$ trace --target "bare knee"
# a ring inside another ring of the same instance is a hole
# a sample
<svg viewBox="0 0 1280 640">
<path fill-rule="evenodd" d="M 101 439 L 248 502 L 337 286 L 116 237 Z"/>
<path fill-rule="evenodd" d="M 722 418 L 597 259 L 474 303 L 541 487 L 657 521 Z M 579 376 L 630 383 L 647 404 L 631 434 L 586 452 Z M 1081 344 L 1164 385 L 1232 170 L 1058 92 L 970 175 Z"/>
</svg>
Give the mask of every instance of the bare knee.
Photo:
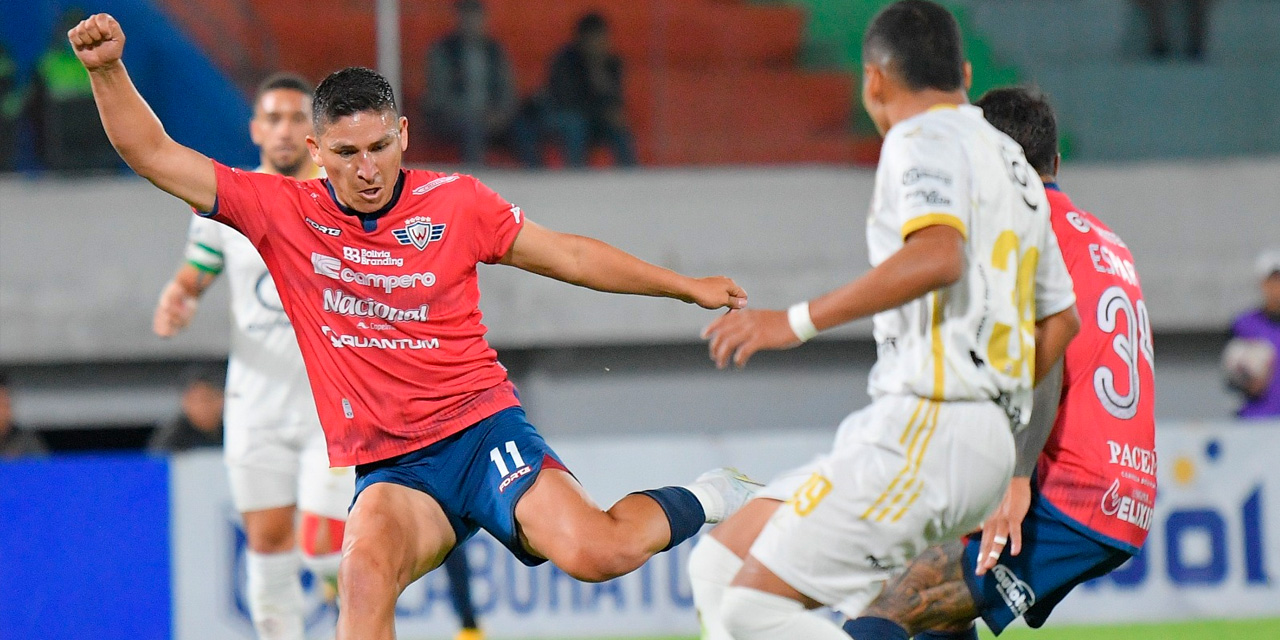
<svg viewBox="0 0 1280 640">
<path fill-rule="evenodd" d="M 403 571 L 389 554 L 370 546 L 371 545 L 349 545 L 344 551 L 338 573 L 338 584 L 339 592 L 345 602 L 371 596 L 384 596 L 389 593 L 395 594 L 399 592 L 400 576 Z"/>
<path fill-rule="evenodd" d="M 249 548 L 255 552 L 265 554 L 286 552 L 292 550 L 295 544 L 293 523 L 294 513 L 293 506 L 242 513 Z"/>
</svg>

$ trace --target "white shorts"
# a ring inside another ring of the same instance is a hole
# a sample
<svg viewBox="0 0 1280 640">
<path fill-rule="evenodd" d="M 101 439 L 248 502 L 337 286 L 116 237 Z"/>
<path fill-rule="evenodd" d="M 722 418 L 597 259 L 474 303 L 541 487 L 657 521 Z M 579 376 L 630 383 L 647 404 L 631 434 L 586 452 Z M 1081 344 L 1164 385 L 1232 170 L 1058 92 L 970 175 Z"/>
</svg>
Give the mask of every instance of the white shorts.
<svg viewBox="0 0 1280 640">
<path fill-rule="evenodd" d="M 228 424 L 225 432 L 224 453 L 233 501 L 237 510 L 242 513 L 295 505 L 301 510 L 334 519 L 345 520 L 353 498 L 355 477 L 353 467 L 330 468 L 323 431 L 317 422 L 290 425 L 246 427 L 242 425 Z"/>
<path fill-rule="evenodd" d="M 883 583 L 929 545 L 971 532 L 999 505 L 1011 477 L 1016 453 L 1007 414 L 993 402 L 936 402 L 908 396 L 881 397 L 842 422 L 832 451 L 772 481 L 757 497 L 785 500 L 752 545 L 750 553 L 794 589 L 850 617 L 856 617 L 879 592 Z"/>
</svg>

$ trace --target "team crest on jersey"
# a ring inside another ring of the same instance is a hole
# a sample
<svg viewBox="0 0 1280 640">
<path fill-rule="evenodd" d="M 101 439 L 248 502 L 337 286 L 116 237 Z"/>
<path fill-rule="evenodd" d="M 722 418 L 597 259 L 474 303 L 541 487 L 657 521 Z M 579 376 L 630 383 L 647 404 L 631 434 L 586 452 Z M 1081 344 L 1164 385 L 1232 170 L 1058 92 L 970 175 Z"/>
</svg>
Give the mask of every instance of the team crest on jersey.
<svg viewBox="0 0 1280 640">
<path fill-rule="evenodd" d="M 421 217 L 414 217 L 407 220 L 404 229 L 393 229 L 393 235 L 401 245 L 414 245 L 419 251 L 423 250 L 432 242 L 441 240 L 446 227 L 445 223 L 433 224 L 429 218 Z"/>
</svg>

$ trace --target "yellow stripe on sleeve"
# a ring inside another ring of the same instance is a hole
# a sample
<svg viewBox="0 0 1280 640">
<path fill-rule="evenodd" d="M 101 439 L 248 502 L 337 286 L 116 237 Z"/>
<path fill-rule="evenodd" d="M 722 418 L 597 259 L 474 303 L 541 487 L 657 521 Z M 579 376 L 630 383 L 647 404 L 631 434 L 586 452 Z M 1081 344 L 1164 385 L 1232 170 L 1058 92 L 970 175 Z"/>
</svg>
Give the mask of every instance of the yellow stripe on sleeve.
<svg viewBox="0 0 1280 640">
<path fill-rule="evenodd" d="M 901 234 L 904 240 L 913 233 L 930 226 L 940 225 L 951 227 L 959 231 L 967 241 L 967 228 L 964 222 L 954 215 L 942 213 L 929 213 L 912 219 L 903 224 Z"/>
</svg>

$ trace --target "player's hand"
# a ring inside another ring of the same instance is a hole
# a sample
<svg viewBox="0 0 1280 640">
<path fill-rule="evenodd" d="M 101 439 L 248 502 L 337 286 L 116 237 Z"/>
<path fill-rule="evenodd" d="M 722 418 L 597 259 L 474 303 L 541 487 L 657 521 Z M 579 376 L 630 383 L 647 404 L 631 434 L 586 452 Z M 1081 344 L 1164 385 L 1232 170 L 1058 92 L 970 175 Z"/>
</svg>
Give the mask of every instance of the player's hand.
<svg viewBox="0 0 1280 640">
<path fill-rule="evenodd" d="M 702 337 L 710 340 L 709 348 L 712 359 L 720 369 L 726 368 L 731 358 L 736 366 L 743 367 L 754 353 L 763 349 L 782 349 L 798 346 L 801 342 L 792 330 L 785 311 L 769 310 L 733 310 L 718 318 L 704 329 Z"/>
<path fill-rule="evenodd" d="M 983 523 L 981 543 L 975 575 L 981 576 L 996 565 L 1007 545 L 1011 556 L 1017 556 L 1021 551 L 1022 523 L 1029 509 L 1031 497 L 1030 479 L 1025 477 L 1014 477 L 1001 503 L 994 514 Z"/>
<path fill-rule="evenodd" d="M 68 32 L 67 36 L 77 56 L 86 69 L 92 72 L 118 63 L 122 56 L 125 36 L 118 22 L 110 14 L 98 13 L 84 20 Z"/>
<path fill-rule="evenodd" d="M 706 309 L 716 309 L 720 308 L 737 309 L 745 308 L 747 301 L 747 293 L 731 279 L 723 275 L 693 279 L 694 284 L 685 301 L 694 303 Z"/>
<path fill-rule="evenodd" d="M 166 338 L 174 336 L 188 325 L 196 313 L 198 302 L 198 298 L 192 295 L 176 282 L 170 281 L 163 290 L 154 314 L 153 323 L 153 330 L 158 336 Z"/>
</svg>

